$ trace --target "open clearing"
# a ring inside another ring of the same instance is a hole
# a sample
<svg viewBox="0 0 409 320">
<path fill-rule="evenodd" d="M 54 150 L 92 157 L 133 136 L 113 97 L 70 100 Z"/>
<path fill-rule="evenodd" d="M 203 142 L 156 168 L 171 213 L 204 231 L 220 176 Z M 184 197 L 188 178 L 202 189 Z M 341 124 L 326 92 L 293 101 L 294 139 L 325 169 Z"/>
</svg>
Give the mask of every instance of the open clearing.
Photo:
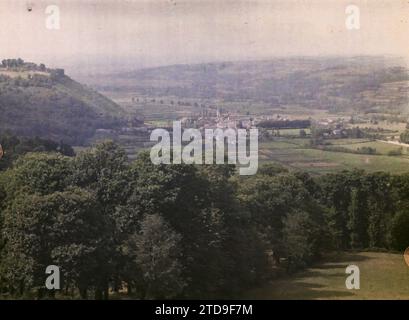
<svg viewBox="0 0 409 320">
<path fill-rule="evenodd" d="M 243 298 L 248 299 L 337 299 L 409 299 L 409 268 L 404 261 L 403 254 L 364 252 L 356 253 L 341 253 L 327 258 L 327 262 L 319 264 L 313 267 L 289 277 L 271 282 L 264 287 L 253 290 L 247 293 Z M 345 285 L 345 280 L 348 275 L 345 272 L 346 267 L 352 264 L 357 265 L 360 269 L 360 290 L 348 290 Z"/>
</svg>

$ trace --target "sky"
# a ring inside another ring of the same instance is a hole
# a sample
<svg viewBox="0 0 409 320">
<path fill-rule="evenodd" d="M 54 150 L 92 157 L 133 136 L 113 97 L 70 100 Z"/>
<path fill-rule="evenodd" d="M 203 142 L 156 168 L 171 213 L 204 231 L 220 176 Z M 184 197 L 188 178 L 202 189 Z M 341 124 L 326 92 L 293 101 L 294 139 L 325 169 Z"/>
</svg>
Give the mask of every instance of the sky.
<svg viewBox="0 0 409 320">
<path fill-rule="evenodd" d="M 407 58 L 409 54 L 409 1 L 405 0 L 248 0 L 126 0 L 0 0 L 0 59 L 18 57 L 37 63 L 42 62 L 52 67 L 63 67 L 73 72 L 98 73 L 136 69 L 152 66 L 219 61 L 266 59 L 279 56 L 368 55 L 393 55 Z M 352 3 L 360 8 L 360 29 L 348 30 L 345 24 L 348 15 L 344 10 Z M 46 6 L 58 5 L 60 17 L 60 30 L 46 29 Z"/>
</svg>

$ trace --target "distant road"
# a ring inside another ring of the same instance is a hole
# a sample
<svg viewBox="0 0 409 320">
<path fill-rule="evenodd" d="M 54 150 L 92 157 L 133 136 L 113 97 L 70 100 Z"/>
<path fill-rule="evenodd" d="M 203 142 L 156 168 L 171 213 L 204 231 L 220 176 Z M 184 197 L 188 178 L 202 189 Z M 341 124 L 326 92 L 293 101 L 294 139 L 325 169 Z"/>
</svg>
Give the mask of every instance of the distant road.
<svg viewBox="0 0 409 320">
<path fill-rule="evenodd" d="M 391 141 L 379 140 L 375 140 L 377 141 L 391 144 L 400 146 L 405 147 L 409 147 L 409 144 L 399 142 L 395 141 Z"/>
</svg>

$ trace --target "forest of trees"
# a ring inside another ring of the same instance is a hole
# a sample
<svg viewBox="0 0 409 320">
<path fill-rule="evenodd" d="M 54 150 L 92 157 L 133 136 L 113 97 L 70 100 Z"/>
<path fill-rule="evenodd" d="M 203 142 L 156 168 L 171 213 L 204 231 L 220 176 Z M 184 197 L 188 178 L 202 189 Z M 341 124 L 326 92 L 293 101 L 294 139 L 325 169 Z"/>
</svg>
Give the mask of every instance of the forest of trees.
<svg viewBox="0 0 409 320">
<path fill-rule="evenodd" d="M 400 142 L 405 143 L 409 143 L 409 130 L 405 130 L 402 134 L 401 132 L 400 138 Z"/>
<path fill-rule="evenodd" d="M 0 172 L 0 297 L 35 298 L 88 298 L 103 299 L 123 294 L 139 299 L 172 298 L 221 298 L 238 297 L 243 291 L 286 273 L 292 273 L 315 262 L 328 251 L 358 249 L 403 250 L 409 243 L 409 174 L 396 176 L 385 173 L 366 173 L 362 171 L 348 171 L 314 177 L 302 172 L 291 172 L 276 165 L 267 165 L 260 168 L 257 175 L 245 178 L 237 175 L 234 167 L 218 165 L 152 165 L 148 154 L 142 152 L 136 161 L 129 162 L 124 151 L 113 142 L 104 142 L 75 156 L 52 152 L 34 152 L 24 153 Z M 45 290 L 46 268 L 49 264 L 61 267 L 62 287 L 58 292 Z"/>
<path fill-rule="evenodd" d="M 7 150 L 5 154 L 1 157 L 0 166 L 0 171 L 7 168 L 11 166 L 14 161 L 20 156 L 25 154 L 29 152 L 55 152 L 60 153 L 67 156 L 74 156 L 75 154 L 73 148 L 69 145 L 61 141 L 58 143 L 54 141 L 40 138 L 38 137 L 31 138 L 23 137 L 19 137 L 12 134 L 8 132 L 0 135 L 0 140 L 2 149 Z"/>
</svg>

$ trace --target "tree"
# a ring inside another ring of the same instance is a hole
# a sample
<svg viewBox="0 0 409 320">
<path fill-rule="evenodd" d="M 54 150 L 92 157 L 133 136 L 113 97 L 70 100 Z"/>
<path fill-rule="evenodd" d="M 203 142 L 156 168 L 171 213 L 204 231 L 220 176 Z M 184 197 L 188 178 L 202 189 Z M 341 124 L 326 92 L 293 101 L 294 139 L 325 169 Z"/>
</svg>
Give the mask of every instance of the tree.
<svg viewBox="0 0 409 320">
<path fill-rule="evenodd" d="M 137 288 L 139 296 L 143 299 L 168 299 L 179 295 L 186 284 L 182 277 L 182 266 L 179 260 L 181 256 L 181 250 L 180 246 L 181 236 L 174 231 L 158 214 L 146 215 L 141 222 L 140 231 L 129 238 L 123 248 L 124 252 L 131 260 L 134 268 L 137 272 L 129 285 L 133 285 Z"/>
<path fill-rule="evenodd" d="M 5 210 L 3 227 L 5 247 L 2 253 L 6 257 L 1 264 L 2 271 L 7 275 L 7 283 L 12 292 L 28 292 L 36 289 L 40 298 L 44 292 L 45 272 L 47 265 L 56 265 L 61 266 L 65 286 L 76 286 L 83 294 L 89 287 L 98 288 L 99 278 L 106 273 L 104 269 L 106 265 L 105 247 L 102 240 L 103 221 L 98 215 L 98 208 L 95 200 L 92 195 L 83 190 L 77 188 L 62 192 L 56 192 L 49 195 L 27 194 L 22 194 L 14 199 L 11 205 Z"/>
<path fill-rule="evenodd" d="M 392 239 L 392 244 L 394 249 L 402 251 L 406 249 L 409 245 L 409 210 L 404 210 L 406 211 L 401 211 L 397 213 L 393 220 L 391 233 Z"/>
<path fill-rule="evenodd" d="M 405 143 L 409 143 L 409 130 L 405 130 L 402 134 L 401 132 L 400 138 L 400 142 Z"/>
<path fill-rule="evenodd" d="M 85 152 L 78 155 L 72 162 L 72 170 L 71 183 L 84 189 L 93 194 L 100 205 L 99 219 L 104 222 L 104 228 L 101 233 L 104 246 L 103 254 L 105 258 L 105 273 L 100 273 L 101 277 L 98 286 L 95 290 L 96 298 L 101 298 L 104 292 L 106 297 L 110 280 L 115 281 L 115 287 L 119 286 L 120 281 L 119 278 L 123 273 L 123 267 L 126 263 L 120 253 L 120 247 L 127 236 L 126 229 L 136 230 L 137 221 L 133 215 L 128 216 L 132 208 L 126 208 L 125 205 L 133 185 L 131 173 L 129 169 L 127 157 L 123 149 L 111 141 L 106 141 Z"/>
<path fill-rule="evenodd" d="M 351 197 L 350 204 L 348 208 L 348 212 L 349 218 L 347 224 L 350 236 L 350 247 L 354 249 L 359 248 L 365 247 L 366 241 L 366 227 L 367 225 L 366 220 L 365 199 L 362 192 L 358 189 L 355 188 L 351 190 Z"/>
<path fill-rule="evenodd" d="M 4 170 L 10 167 L 15 160 L 19 157 L 30 152 L 36 152 L 59 153 L 63 155 L 70 156 L 74 156 L 75 154 L 71 146 L 66 144 L 61 141 L 59 144 L 53 141 L 39 138 L 38 137 L 32 138 L 23 138 L 19 137 L 9 134 L 0 135 L 0 139 L 1 145 L 5 152 L 4 156 L 1 159 L 0 166 L 0 170 Z"/>
<path fill-rule="evenodd" d="M 314 190 L 308 178 L 301 175 L 297 176 L 284 171 L 264 170 L 262 175 L 249 179 L 240 187 L 239 196 L 251 214 L 251 221 L 256 227 L 262 239 L 276 256 L 290 259 L 291 268 L 297 268 L 310 263 L 318 254 L 322 248 L 321 244 L 326 236 L 325 229 L 317 226 L 324 226 L 324 211 L 311 195 L 307 187 Z M 303 247 L 303 241 L 308 241 L 308 250 Z M 302 240 L 297 239 L 296 236 L 302 236 Z M 301 249 L 298 253 L 293 250 Z M 289 248 L 294 244 L 294 249 Z"/>
<path fill-rule="evenodd" d="M 351 204 L 352 189 L 359 190 L 361 185 L 360 179 L 364 174 L 364 172 L 355 170 L 353 171 L 345 171 L 333 174 L 326 175 L 319 179 L 320 191 L 315 194 L 316 198 L 319 199 L 320 203 L 327 207 L 326 222 L 332 234 L 333 239 L 332 243 L 335 244 L 337 249 L 341 249 L 350 248 L 351 242 L 350 232 L 351 228 L 355 228 L 355 219 L 359 218 L 354 214 L 359 214 Z M 352 216 L 353 222 L 348 226 Z M 363 197 L 362 192 L 358 196 Z M 350 215 L 352 209 L 353 216 Z M 356 201 L 355 205 L 359 205 Z"/>
<path fill-rule="evenodd" d="M 212 198 L 211 186 L 209 182 L 197 167 L 183 164 L 179 165 L 153 165 L 147 153 L 142 153 L 132 167 L 131 176 L 135 177 L 135 185 L 125 207 L 127 212 L 140 217 L 147 214 L 159 214 L 172 228 L 176 232 L 184 238 L 181 244 L 183 255 L 183 277 L 188 279 L 185 294 L 193 297 L 206 296 L 217 291 L 221 282 L 221 265 L 224 261 L 219 239 L 223 228 L 223 222 L 220 218 L 224 211 L 211 208 L 218 203 L 217 199 L 226 195 L 227 193 L 219 194 L 217 198 Z M 126 229 L 132 230 L 131 222 Z"/>
<path fill-rule="evenodd" d="M 57 154 L 35 153 L 28 153 L 16 161 L 13 168 L 4 173 L 4 177 L 7 181 L 4 187 L 7 194 L 7 198 L 11 200 L 20 193 L 25 193 L 32 194 L 36 193 L 44 195 L 58 191 L 63 191 L 70 183 L 70 176 L 72 172 L 70 166 L 71 159 L 67 157 Z"/>
<path fill-rule="evenodd" d="M 394 191 L 393 180 L 390 174 L 386 173 L 374 173 L 370 174 L 366 174 L 363 178 L 363 185 L 366 195 L 367 200 L 365 204 L 366 205 L 367 221 L 367 228 L 368 244 L 370 248 L 389 248 L 391 244 L 391 240 L 390 236 L 391 232 L 391 222 L 396 211 L 396 205 L 397 201 L 393 194 Z"/>
<path fill-rule="evenodd" d="M 72 179 L 71 183 L 80 187 L 85 188 L 95 193 L 98 199 L 104 206 L 108 210 L 113 210 L 117 204 L 123 203 L 127 196 L 128 184 L 128 168 L 127 164 L 128 160 L 125 151 L 116 144 L 111 141 L 106 141 L 97 145 L 91 149 L 79 154 L 72 163 Z"/>
<path fill-rule="evenodd" d="M 286 254 L 287 262 L 287 271 L 292 272 L 308 265 L 317 258 L 320 239 L 321 238 L 320 233 L 321 231 L 319 227 L 311 218 L 307 212 L 300 210 L 296 210 L 287 214 L 284 220 L 283 235 L 283 242 Z"/>
</svg>

